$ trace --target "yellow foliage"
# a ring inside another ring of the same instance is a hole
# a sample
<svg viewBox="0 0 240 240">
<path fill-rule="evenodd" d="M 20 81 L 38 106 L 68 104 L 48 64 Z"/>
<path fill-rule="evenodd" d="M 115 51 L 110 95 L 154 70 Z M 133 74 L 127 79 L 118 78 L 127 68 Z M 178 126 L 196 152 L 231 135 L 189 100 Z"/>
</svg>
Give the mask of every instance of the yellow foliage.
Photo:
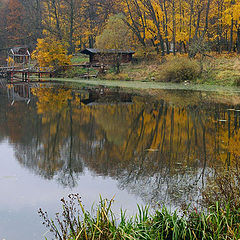
<svg viewBox="0 0 240 240">
<path fill-rule="evenodd" d="M 38 41 L 36 49 L 33 53 L 32 55 L 33 59 L 36 59 L 38 63 L 41 68 L 44 67 L 56 68 L 60 66 L 69 65 L 71 62 L 72 55 L 68 55 L 67 46 L 67 44 L 62 42 L 58 40 L 53 40 L 49 38 L 44 38 L 46 39 L 38 39 Z"/>
<path fill-rule="evenodd" d="M 8 64 L 8 66 L 10 66 L 14 65 L 14 61 L 13 58 L 9 57 L 6 59 L 6 60 Z"/>
</svg>

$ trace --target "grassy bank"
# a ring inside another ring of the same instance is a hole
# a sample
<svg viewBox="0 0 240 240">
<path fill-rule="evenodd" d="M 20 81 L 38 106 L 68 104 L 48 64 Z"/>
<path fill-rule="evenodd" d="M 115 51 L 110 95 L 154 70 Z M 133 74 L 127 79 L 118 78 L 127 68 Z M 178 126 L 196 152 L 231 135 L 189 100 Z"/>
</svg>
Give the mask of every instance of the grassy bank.
<svg viewBox="0 0 240 240">
<path fill-rule="evenodd" d="M 111 209 L 114 200 L 109 201 L 101 199 L 99 205 L 95 206 L 91 212 L 84 209 L 81 199 L 78 195 L 69 195 L 69 200 L 62 199 L 63 211 L 61 215 L 57 214 L 55 222 L 48 218 L 47 214 L 40 210 L 39 212 L 46 226 L 54 233 L 56 238 L 60 240 L 66 239 L 71 240 L 89 239 L 93 240 L 97 239 L 101 240 L 138 239 L 172 239 L 176 240 L 187 239 L 240 239 L 240 229 L 239 225 L 240 219 L 240 209 L 232 209 L 227 205 L 221 208 L 218 203 L 209 208 L 207 212 L 198 212 L 197 210 L 189 211 L 185 211 L 183 216 L 179 216 L 176 212 L 171 212 L 164 208 L 156 211 L 150 215 L 148 207 L 143 208 L 139 207 L 136 215 L 128 219 L 123 211 L 118 219 Z"/>
<path fill-rule="evenodd" d="M 194 59 L 190 59 L 186 56 L 182 55 L 175 56 L 168 56 L 163 59 L 158 56 L 155 56 L 148 59 L 144 58 L 137 58 L 133 63 L 124 65 L 121 67 L 121 71 L 118 75 L 114 72 L 114 68 L 109 68 L 105 74 L 98 77 L 103 80 L 135 81 L 158 82 L 163 82 L 180 83 L 182 82 L 194 84 L 220 85 L 227 86 L 240 86 L 240 59 L 239 55 L 233 55 L 223 54 L 221 55 L 208 55 L 204 57 L 200 56 Z M 72 60 L 75 63 L 84 61 L 80 57 L 76 57 Z"/>
<path fill-rule="evenodd" d="M 171 56 L 167 58 L 162 62 L 162 60 L 157 60 L 143 61 L 137 64 L 133 64 L 127 65 L 122 67 L 122 72 L 119 74 L 109 73 L 104 76 L 105 79 L 127 80 L 142 81 L 170 82 L 178 83 L 187 81 L 188 83 L 199 84 L 219 85 L 230 86 L 239 86 L 240 82 L 240 60 L 239 56 L 233 56 L 223 55 L 221 56 L 215 56 L 207 57 L 203 59 L 199 58 L 195 59 L 188 59 L 187 56 L 179 56 L 175 57 Z"/>
<path fill-rule="evenodd" d="M 51 79 L 47 79 L 49 80 L 53 80 L 59 82 L 63 82 L 68 83 L 74 85 L 93 85 L 97 86 L 102 85 L 109 87 L 119 87 L 133 89 L 140 89 L 144 90 L 153 89 L 159 89 L 180 90 L 186 90 L 207 91 L 213 91 L 226 92 L 226 91 L 234 93 L 238 93 L 240 92 L 240 88 L 235 86 L 223 86 L 219 85 L 199 84 L 194 84 L 174 83 L 170 83 L 149 81 L 133 81 L 115 80 L 93 79 L 70 78 L 69 78 L 55 78 Z"/>
</svg>

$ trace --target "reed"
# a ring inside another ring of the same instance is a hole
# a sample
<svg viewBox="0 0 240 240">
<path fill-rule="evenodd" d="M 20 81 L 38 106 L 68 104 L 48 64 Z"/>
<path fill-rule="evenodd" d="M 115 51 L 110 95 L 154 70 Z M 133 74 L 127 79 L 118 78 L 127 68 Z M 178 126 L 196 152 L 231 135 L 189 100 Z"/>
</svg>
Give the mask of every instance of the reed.
<svg viewBox="0 0 240 240">
<path fill-rule="evenodd" d="M 125 212 L 121 211 L 120 220 L 115 216 L 111 209 L 114 199 L 108 200 L 100 198 L 99 204 L 92 208 L 91 212 L 85 210 L 85 209 L 78 194 L 70 194 L 68 200 L 62 199 L 63 209 L 62 214 L 57 214 L 55 220 L 50 219 L 45 211 L 39 210 L 40 215 L 43 219 L 43 223 L 52 231 L 56 238 L 60 240 L 118 240 L 122 239 L 135 240 L 143 240 L 157 239 L 161 240 L 170 239 L 179 240 L 183 239 L 187 240 L 196 239 L 221 239 L 225 240 L 230 239 L 240 239 L 240 209 L 232 209 L 227 203 L 224 207 L 220 207 L 218 203 L 209 208 L 207 212 L 187 211 L 183 216 L 179 216 L 176 211 L 172 213 L 164 207 L 160 210 L 156 210 L 153 214 L 149 214 L 149 207 L 142 207 L 138 206 L 138 213 L 134 216 L 127 218 Z"/>
</svg>

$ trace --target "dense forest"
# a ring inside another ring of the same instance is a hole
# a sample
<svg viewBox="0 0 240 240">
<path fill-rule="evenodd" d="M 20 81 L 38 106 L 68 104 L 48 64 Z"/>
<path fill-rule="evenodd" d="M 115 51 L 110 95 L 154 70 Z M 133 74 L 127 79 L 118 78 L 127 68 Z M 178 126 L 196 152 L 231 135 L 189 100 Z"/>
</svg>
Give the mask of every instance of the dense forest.
<svg viewBox="0 0 240 240">
<path fill-rule="evenodd" d="M 240 52 L 240 0 L 120 0 L 18 0 L 0 0 L 0 48 L 2 49 L 17 45 L 27 45 L 33 50 L 35 47 L 38 39 L 54 39 L 67 45 L 69 53 L 73 53 L 85 47 L 123 48 L 134 49 L 145 51 L 155 51 L 161 55 L 178 52 L 188 52 L 193 56 L 202 49 L 214 51 L 221 53 L 223 51 L 234 52 Z"/>
</svg>

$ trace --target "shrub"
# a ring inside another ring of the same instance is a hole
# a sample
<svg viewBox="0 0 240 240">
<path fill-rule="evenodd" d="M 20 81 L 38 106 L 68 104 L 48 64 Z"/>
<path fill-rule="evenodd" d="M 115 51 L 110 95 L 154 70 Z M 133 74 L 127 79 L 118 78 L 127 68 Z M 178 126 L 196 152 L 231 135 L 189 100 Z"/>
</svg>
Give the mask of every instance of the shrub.
<svg viewBox="0 0 240 240">
<path fill-rule="evenodd" d="M 159 76 L 158 75 L 160 81 L 171 82 L 177 82 L 177 83 L 185 81 L 190 81 L 195 79 L 199 76 L 200 72 L 200 68 L 198 64 L 195 60 L 190 60 L 186 58 L 176 58 L 162 65 L 162 71 Z"/>
<path fill-rule="evenodd" d="M 214 205 L 216 201 L 218 201 L 222 207 L 227 204 L 229 204 L 229 205 L 232 210 L 235 209 L 240 209 L 240 179 L 239 170 L 240 169 L 231 167 L 231 168 L 227 170 L 223 169 L 219 170 L 216 170 L 215 175 L 216 176 L 210 177 L 209 177 L 206 188 L 203 191 L 203 203 L 206 207 Z"/>
</svg>

